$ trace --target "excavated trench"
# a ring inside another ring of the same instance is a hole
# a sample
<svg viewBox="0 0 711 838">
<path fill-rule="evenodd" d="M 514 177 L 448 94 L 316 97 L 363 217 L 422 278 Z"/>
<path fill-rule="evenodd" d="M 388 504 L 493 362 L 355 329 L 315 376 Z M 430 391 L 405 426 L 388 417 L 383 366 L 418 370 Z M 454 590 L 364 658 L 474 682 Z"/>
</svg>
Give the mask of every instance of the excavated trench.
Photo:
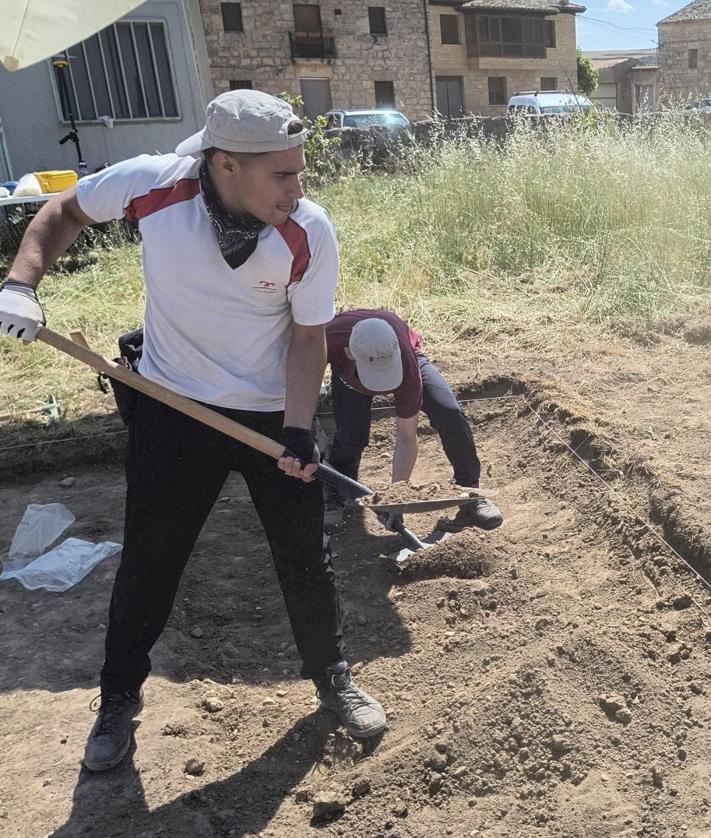
<svg viewBox="0 0 711 838">
<path fill-rule="evenodd" d="M 76 692 L 93 693 L 115 560 L 110 558 L 67 596 L 28 592 L 6 583 L 0 586 L 0 607 L 5 625 L 0 658 L 0 718 L 7 719 L 6 762 L 14 771 L 4 808 L 24 815 L 13 834 L 109 834 L 121 822 L 128 834 L 191 834 L 299 838 L 310 833 L 357 838 L 491 835 L 620 836 L 702 835 L 711 832 L 706 764 L 711 741 L 711 714 L 705 685 L 710 659 L 706 592 L 681 561 L 643 522 L 648 518 L 705 575 L 710 557 L 693 525 L 684 526 L 677 498 L 599 434 L 592 419 L 553 403 L 524 382 L 496 379 L 460 391 L 473 426 L 483 467 L 482 485 L 494 489 L 506 523 L 486 534 L 439 512 L 406 517 L 406 524 L 421 537 L 438 528 L 450 531 L 449 539 L 413 555 L 401 569 L 390 558 L 402 545 L 366 509 L 348 509 L 344 528 L 332 538 L 350 659 L 362 684 L 385 704 L 390 721 L 386 736 L 367 760 L 315 712 L 310 685 L 299 680 L 299 663 L 261 529 L 241 478 L 230 478 L 203 531 L 183 579 L 170 623 L 154 652 L 154 673 L 146 687 L 151 700 L 136 736 L 138 750 L 109 800 L 104 784 L 87 777 L 71 803 L 87 721 Z M 121 541 L 123 479 L 117 463 L 67 465 L 0 485 L 0 531 L 7 542 L 27 502 L 62 501 L 78 516 L 69 536 Z M 395 424 L 384 412 L 376 413 L 360 476 L 375 488 L 387 485 Z M 439 485 L 446 496 L 450 471 L 436 435 L 424 422 L 414 483 Z M 41 746 L 21 732 L 46 723 L 48 693 L 53 693 L 65 741 L 46 736 Z M 47 795 L 37 789 L 38 758 L 44 766 L 65 760 Z M 313 820 L 314 804 L 325 791 L 337 797 L 331 820 Z M 188 756 L 205 763 L 204 774 L 187 782 L 183 769 Z M 215 695 L 223 707 L 216 713 L 204 708 Z M 69 472 L 76 480 L 70 488 L 58 484 Z"/>
</svg>

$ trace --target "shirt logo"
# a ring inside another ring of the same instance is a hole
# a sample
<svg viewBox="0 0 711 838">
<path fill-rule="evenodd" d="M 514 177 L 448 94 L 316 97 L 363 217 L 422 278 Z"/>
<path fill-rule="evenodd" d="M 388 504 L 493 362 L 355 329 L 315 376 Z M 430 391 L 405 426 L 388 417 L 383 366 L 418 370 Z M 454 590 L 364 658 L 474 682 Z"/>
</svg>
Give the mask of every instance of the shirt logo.
<svg viewBox="0 0 711 838">
<path fill-rule="evenodd" d="M 262 280 L 256 285 L 251 287 L 255 290 L 261 293 L 276 293 L 276 283 L 271 281 Z"/>
</svg>

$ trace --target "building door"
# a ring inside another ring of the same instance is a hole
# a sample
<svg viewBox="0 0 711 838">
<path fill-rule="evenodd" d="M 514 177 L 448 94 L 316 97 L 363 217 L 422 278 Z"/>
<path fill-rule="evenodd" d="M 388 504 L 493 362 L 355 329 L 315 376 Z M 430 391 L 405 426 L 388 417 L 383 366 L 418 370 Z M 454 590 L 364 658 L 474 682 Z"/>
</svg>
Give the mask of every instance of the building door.
<svg viewBox="0 0 711 838">
<path fill-rule="evenodd" d="M 437 109 L 445 118 L 459 117 L 463 116 L 464 111 L 463 90 L 463 81 L 462 77 L 456 76 L 436 76 L 436 87 Z"/>
<path fill-rule="evenodd" d="M 330 109 L 332 105 L 330 85 L 330 80 L 327 78 L 300 78 L 301 93 L 304 103 L 303 107 L 304 113 L 309 119 L 313 119 L 317 116 L 323 114 Z"/>
</svg>

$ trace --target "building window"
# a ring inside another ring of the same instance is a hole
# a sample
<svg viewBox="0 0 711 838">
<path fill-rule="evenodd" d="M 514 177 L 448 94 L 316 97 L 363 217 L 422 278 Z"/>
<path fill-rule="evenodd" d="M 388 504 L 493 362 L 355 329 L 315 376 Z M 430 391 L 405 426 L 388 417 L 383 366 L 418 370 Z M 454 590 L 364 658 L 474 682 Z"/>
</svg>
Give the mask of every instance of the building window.
<svg viewBox="0 0 711 838">
<path fill-rule="evenodd" d="M 558 83 L 556 77 L 541 77 L 540 82 L 540 91 L 550 91 L 558 89 Z"/>
<path fill-rule="evenodd" d="M 638 111 L 651 110 L 654 106 L 654 92 L 652 84 L 635 84 L 635 90 L 636 108 Z"/>
<path fill-rule="evenodd" d="M 698 66 L 698 49 L 688 49 L 688 65 L 689 69 L 696 69 Z"/>
<path fill-rule="evenodd" d="M 252 89 L 253 85 L 251 80 L 229 80 L 229 89 L 231 90 Z"/>
<path fill-rule="evenodd" d="M 457 15 L 443 14 L 440 17 L 441 44 L 460 44 L 459 31 L 459 20 Z"/>
<path fill-rule="evenodd" d="M 506 77 L 488 77 L 489 105 L 507 105 L 506 86 Z"/>
<path fill-rule="evenodd" d="M 468 54 L 489 57 L 546 57 L 545 19 L 538 17 L 525 17 L 480 15 L 471 17 L 472 23 L 467 26 L 467 40 Z"/>
<path fill-rule="evenodd" d="M 387 27 L 386 22 L 385 7 L 379 6 L 369 6 L 368 9 L 370 33 L 372 35 L 387 35 Z"/>
<path fill-rule="evenodd" d="M 391 81 L 374 81 L 375 97 L 375 104 L 376 108 L 395 108 L 395 100 L 394 83 Z"/>
<path fill-rule="evenodd" d="M 320 6 L 312 4 L 293 4 L 293 12 L 296 32 L 313 33 L 321 33 L 322 29 Z"/>
<path fill-rule="evenodd" d="M 243 25 L 241 3 L 237 2 L 222 2 L 221 9 L 223 24 L 223 28 L 225 32 L 244 32 Z"/>
<path fill-rule="evenodd" d="M 548 48 L 556 48 L 556 41 L 555 22 L 552 20 L 545 20 L 545 46 Z"/>
<path fill-rule="evenodd" d="M 63 118 L 68 122 L 70 109 L 78 121 L 94 121 L 105 115 L 117 120 L 170 118 L 179 116 L 164 22 L 121 22 L 108 27 L 90 38 L 70 48 L 64 55 L 69 63 L 66 69 L 54 67 Z M 58 74 L 63 74 L 64 85 Z"/>
</svg>

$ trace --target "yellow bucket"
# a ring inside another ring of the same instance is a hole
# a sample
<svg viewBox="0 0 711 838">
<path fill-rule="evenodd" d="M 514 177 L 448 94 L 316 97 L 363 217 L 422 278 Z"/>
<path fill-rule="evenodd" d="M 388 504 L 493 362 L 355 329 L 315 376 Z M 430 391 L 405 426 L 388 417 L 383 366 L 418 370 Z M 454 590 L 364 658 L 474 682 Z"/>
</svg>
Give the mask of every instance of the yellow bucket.
<svg viewBox="0 0 711 838">
<path fill-rule="evenodd" d="M 40 184 L 43 193 L 49 193 L 60 192 L 67 188 L 76 184 L 78 179 L 76 172 L 71 170 L 56 170 L 52 171 L 35 172 L 34 174 Z"/>
</svg>

